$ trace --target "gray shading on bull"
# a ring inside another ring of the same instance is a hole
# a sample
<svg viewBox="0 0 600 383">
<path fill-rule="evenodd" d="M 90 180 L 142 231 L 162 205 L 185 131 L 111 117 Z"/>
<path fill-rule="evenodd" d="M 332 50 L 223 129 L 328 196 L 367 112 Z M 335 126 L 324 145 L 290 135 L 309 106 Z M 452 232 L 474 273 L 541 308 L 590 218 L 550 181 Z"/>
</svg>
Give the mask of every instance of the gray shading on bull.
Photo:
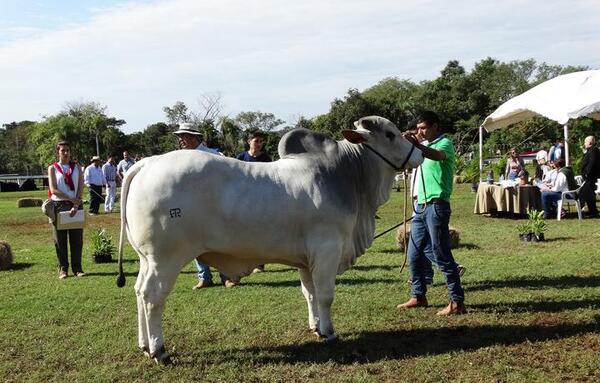
<svg viewBox="0 0 600 383">
<path fill-rule="evenodd" d="M 124 234 L 140 257 L 140 268 L 135 287 L 138 309 L 138 340 L 140 348 L 159 363 L 170 363 L 170 358 L 164 347 L 161 319 L 166 299 L 181 269 L 196 257 L 232 278 L 248 275 L 258 264 L 279 263 L 298 268 L 304 297 L 308 305 L 308 327 L 326 342 L 336 338 L 330 315 L 334 294 L 336 276 L 351 267 L 373 242 L 376 209 L 388 200 L 396 169 L 417 167 L 423 160 L 421 152 L 405 139 L 394 124 L 382 117 L 370 116 L 355 122 L 355 130 L 343 130 L 344 140 L 337 142 L 317 133 L 302 128 L 284 134 L 279 144 L 280 160 L 268 163 L 249 163 L 196 151 L 177 151 L 143 159 L 127 171 L 122 190 L 121 230 L 118 286 L 126 284 L 122 266 Z"/>
</svg>

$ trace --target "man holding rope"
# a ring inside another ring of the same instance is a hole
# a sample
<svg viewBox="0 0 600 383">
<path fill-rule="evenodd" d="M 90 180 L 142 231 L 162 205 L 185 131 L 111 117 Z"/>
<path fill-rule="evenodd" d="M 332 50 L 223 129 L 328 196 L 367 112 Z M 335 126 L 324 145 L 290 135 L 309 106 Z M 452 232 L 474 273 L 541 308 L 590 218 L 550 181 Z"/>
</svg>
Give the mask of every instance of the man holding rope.
<svg viewBox="0 0 600 383">
<path fill-rule="evenodd" d="M 427 111 L 420 114 L 417 118 L 417 127 L 422 137 L 430 143 L 426 146 L 422 145 L 413 134 L 407 133 L 405 137 L 421 150 L 425 159 L 421 167 L 422 186 L 418 193 L 416 214 L 413 219 L 407 253 L 412 277 L 411 292 L 412 297 L 406 302 L 397 306 L 398 310 L 429 306 L 425 295 L 427 291 L 426 276 L 427 267 L 431 267 L 426 257 L 433 257 L 429 260 L 436 264 L 444 275 L 448 289 L 450 302 L 445 308 L 437 312 L 437 315 L 445 316 L 466 313 L 464 302 L 464 292 L 461 286 L 458 266 L 453 257 L 450 248 L 449 223 L 451 211 L 449 202 L 453 186 L 454 163 L 455 157 L 452 141 L 443 134 L 439 122 L 439 117 L 433 112 Z"/>
</svg>

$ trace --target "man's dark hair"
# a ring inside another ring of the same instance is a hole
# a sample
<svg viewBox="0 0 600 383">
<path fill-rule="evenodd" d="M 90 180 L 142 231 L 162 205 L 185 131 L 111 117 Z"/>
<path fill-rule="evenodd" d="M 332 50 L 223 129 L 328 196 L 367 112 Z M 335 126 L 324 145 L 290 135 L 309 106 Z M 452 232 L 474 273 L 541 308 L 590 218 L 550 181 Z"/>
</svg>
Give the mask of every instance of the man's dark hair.
<svg viewBox="0 0 600 383">
<path fill-rule="evenodd" d="M 410 120 L 407 125 L 406 130 L 409 131 L 416 130 L 418 122 L 416 118 L 411 120 Z"/>
<path fill-rule="evenodd" d="M 559 166 L 561 168 L 565 166 L 565 160 L 562 158 L 558 158 L 560 159 L 555 160 L 555 165 Z"/>
<path fill-rule="evenodd" d="M 248 140 L 250 140 L 256 138 L 262 138 L 264 141 L 267 138 L 265 133 L 259 130 L 251 132 L 248 135 Z"/>
<path fill-rule="evenodd" d="M 431 111 L 423 111 L 417 116 L 416 121 L 418 123 L 426 123 L 429 125 L 438 124 L 438 127 L 440 127 L 439 121 L 440 121 L 438 116 L 435 112 Z"/>
</svg>

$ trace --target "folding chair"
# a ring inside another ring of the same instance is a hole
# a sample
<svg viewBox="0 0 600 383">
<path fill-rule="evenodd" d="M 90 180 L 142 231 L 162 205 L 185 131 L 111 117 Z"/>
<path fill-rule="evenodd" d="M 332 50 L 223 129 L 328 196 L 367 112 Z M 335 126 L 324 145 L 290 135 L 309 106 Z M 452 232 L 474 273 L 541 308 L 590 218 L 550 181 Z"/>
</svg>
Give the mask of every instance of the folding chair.
<svg viewBox="0 0 600 383">
<path fill-rule="evenodd" d="M 582 186 L 579 186 L 576 190 L 566 191 L 561 192 L 561 199 L 557 203 L 557 220 L 560 221 L 561 219 L 561 214 L 564 203 L 568 205 L 574 203 L 576 207 L 578 215 L 578 219 L 582 221 L 582 212 L 578 194 Z"/>
</svg>

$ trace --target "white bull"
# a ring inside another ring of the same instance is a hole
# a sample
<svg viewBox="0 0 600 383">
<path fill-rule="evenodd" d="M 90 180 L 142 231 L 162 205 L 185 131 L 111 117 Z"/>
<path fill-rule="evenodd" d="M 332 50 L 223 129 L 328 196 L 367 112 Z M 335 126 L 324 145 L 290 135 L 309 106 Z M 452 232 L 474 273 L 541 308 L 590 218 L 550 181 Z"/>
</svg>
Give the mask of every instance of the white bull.
<svg viewBox="0 0 600 383">
<path fill-rule="evenodd" d="M 335 277 L 354 264 L 357 257 L 363 254 L 373 241 L 376 209 L 388 200 L 396 168 L 418 166 L 423 160 L 421 152 L 403 137 L 394 124 L 384 118 L 373 116 L 355 122 L 356 130 L 343 130 L 344 140 L 336 142 L 309 130 L 299 129 L 286 133 L 279 144 L 280 160 L 269 163 L 249 163 L 193 150 L 181 150 L 141 160 L 127 172 L 122 189 L 121 234 L 119 249 L 119 287 L 125 284 L 122 263 L 124 232 L 140 257 L 140 269 L 135 287 L 138 309 L 139 347 L 160 363 L 168 363 L 170 359 L 164 348 L 161 318 L 167 296 L 183 266 L 198 256 L 203 262 L 217 268 L 231 279 L 246 275 L 259 264 L 280 263 L 299 268 L 303 296 L 307 299 L 309 328 L 328 341 L 336 338 L 329 311 L 334 297 Z"/>
</svg>

